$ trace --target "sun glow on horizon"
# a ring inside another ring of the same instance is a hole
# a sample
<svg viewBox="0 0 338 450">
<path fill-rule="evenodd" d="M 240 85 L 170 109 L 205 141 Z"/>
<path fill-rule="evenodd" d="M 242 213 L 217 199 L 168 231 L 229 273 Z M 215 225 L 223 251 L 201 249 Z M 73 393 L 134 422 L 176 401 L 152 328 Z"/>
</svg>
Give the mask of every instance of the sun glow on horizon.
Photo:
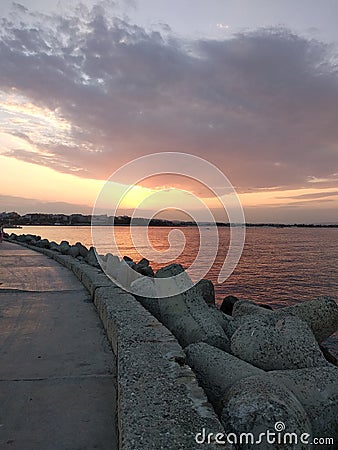
<svg viewBox="0 0 338 450">
<path fill-rule="evenodd" d="M 68 167 L 60 162 L 59 170 L 48 165 L 58 156 L 53 154 L 53 145 L 79 145 L 72 141 L 71 132 L 72 126 L 55 111 L 35 105 L 27 98 L 13 91 L 8 94 L 0 91 L 0 158 L 2 178 L 2 190 L 1 194 L 26 199 L 35 199 L 41 202 L 62 202 L 78 205 L 79 209 L 83 207 L 92 209 L 105 181 L 79 176 L 77 168 Z M 120 210 L 131 211 L 136 208 L 151 209 L 179 208 L 183 210 L 198 209 L 199 201 L 211 210 L 220 212 L 223 208 L 220 200 L 202 186 L 196 186 L 192 180 L 181 180 L 175 175 L 153 181 L 145 180 L 136 186 L 127 186 L 115 182 L 112 196 L 106 203 L 107 213 L 118 205 Z M 317 188 L 320 179 L 309 180 L 308 188 L 292 189 L 271 188 L 238 194 L 244 208 L 269 208 L 315 204 L 316 208 L 320 209 L 330 202 L 330 207 L 338 207 L 338 194 L 335 188 Z M 225 195 L 221 197 L 225 205 L 232 200 Z M 224 213 L 218 220 L 224 220 Z M 199 200 L 193 203 L 194 196 Z"/>
<path fill-rule="evenodd" d="M 105 182 L 100 180 L 83 178 L 76 175 L 58 172 L 50 168 L 19 160 L 6 156 L 0 155 L 0 160 L 2 176 L 2 195 L 32 199 L 36 199 L 43 202 L 63 202 L 78 205 L 80 210 L 84 206 L 92 208 Z M 239 194 L 243 207 L 276 207 L 286 205 L 296 205 L 300 202 L 311 205 L 321 193 L 323 198 L 327 196 L 332 204 L 338 204 L 338 193 L 334 188 L 326 189 L 305 188 L 307 189 L 283 190 L 271 190 Z M 120 204 L 120 209 L 129 211 L 143 204 L 145 208 L 149 207 L 161 209 L 167 206 L 172 207 L 175 203 L 183 209 L 189 206 L 189 196 L 182 194 L 182 190 L 168 187 L 162 191 L 156 189 L 137 185 L 130 188 Z M 211 210 L 219 210 L 220 202 L 217 198 L 200 198 Z M 115 184 L 115 195 L 110 204 L 117 203 L 122 192 L 125 192 L 126 186 Z M 315 208 L 325 207 L 325 202 L 319 197 Z M 109 212 L 109 204 L 107 204 L 107 212 Z M 226 198 L 223 199 L 226 205 Z M 314 199 L 310 199 L 313 194 Z"/>
</svg>

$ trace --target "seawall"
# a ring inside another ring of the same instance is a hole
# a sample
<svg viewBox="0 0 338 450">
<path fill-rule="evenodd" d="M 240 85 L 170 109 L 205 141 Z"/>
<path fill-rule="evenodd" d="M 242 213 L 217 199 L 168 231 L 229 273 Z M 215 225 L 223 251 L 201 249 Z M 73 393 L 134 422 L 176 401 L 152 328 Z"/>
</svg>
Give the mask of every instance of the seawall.
<svg viewBox="0 0 338 450">
<path fill-rule="evenodd" d="M 101 270 L 75 258 L 46 248 L 41 248 L 13 239 L 8 240 L 46 255 L 71 270 L 88 290 L 100 316 L 117 361 L 117 390 L 118 448 L 125 450 L 177 449 L 220 448 L 215 443 L 196 444 L 195 435 L 205 429 L 207 433 L 224 433 L 224 429 L 208 401 L 204 392 L 197 382 L 195 374 L 186 363 L 186 355 L 173 334 L 153 316 L 132 296 L 114 284 Z M 223 444 L 222 448 L 232 448 Z"/>
</svg>

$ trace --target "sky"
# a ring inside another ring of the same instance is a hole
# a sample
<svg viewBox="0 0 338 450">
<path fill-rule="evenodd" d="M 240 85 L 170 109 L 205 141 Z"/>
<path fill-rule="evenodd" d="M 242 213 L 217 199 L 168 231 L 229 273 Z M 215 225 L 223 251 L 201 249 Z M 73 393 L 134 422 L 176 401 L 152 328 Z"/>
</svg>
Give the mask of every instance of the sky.
<svg viewBox="0 0 338 450">
<path fill-rule="evenodd" d="M 182 152 L 207 159 L 224 173 L 238 192 L 248 222 L 281 222 L 338 223 L 338 18 L 338 0 L 283 0 L 149 0 L 61 2 L 52 0 L 22 0 L 18 3 L 1 0 L 0 53 L 0 150 L 1 178 L 0 211 L 89 213 L 105 181 L 118 168 L 136 158 L 158 152 Z M 125 212 L 130 213 L 138 201 L 163 187 L 175 197 L 178 187 L 198 194 L 214 209 L 217 220 L 217 206 L 212 194 L 196 188 L 190 180 L 166 176 L 149 179 L 124 204 Z"/>
</svg>

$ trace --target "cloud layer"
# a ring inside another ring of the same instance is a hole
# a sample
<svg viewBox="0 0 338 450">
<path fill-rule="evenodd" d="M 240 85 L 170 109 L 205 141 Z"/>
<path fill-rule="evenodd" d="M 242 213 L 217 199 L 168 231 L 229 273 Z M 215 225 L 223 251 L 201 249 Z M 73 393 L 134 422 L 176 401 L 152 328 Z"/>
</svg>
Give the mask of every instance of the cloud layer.
<svg viewBox="0 0 338 450">
<path fill-rule="evenodd" d="M 239 190 L 246 191 L 276 187 L 281 188 L 313 187 L 312 180 L 318 180 L 316 187 L 334 186 L 338 171 L 338 78 L 336 49 L 332 46 L 298 36 L 286 29 L 264 29 L 235 35 L 225 40 L 180 40 L 168 31 L 150 31 L 118 18 L 101 6 L 91 9 L 79 8 L 67 17 L 38 15 L 21 8 L 17 10 L 18 21 L 3 20 L 1 26 L 0 49 L 0 91 L 23 95 L 40 108 L 47 108 L 70 124 L 67 140 L 39 138 L 35 132 L 33 145 L 41 151 L 32 151 L 26 148 L 11 148 L 6 154 L 15 158 L 49 166 L 64 172 L 77 172 L 80 176 L 104 179 L 122 164 L 133 158 L 153 152 L 170 151 L 188 152 L 208 159 L 222 169 Z"/>
</svg>

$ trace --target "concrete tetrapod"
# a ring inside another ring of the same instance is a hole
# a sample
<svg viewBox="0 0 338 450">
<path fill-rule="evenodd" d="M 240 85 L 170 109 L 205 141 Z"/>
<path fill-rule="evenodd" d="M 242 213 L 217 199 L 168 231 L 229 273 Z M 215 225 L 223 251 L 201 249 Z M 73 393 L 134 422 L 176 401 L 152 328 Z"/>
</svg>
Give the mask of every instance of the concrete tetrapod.
<svg viewBox="0 0 338 450">
<path fill-rule="evenodd" d="M 262 307 L 256 303 L 253 302 L 249 300 L 238 300 L 233 306 L 232 317 L 236 318 L 245 316 L 253 314 L 268 315 L 274 314 L 273 313 L 273 311 Z"/>
<path fill-rule="evenodd" d="M 136 297 L 145 308 L 147 309 L 173 333 L 183 347 L 195 342 L 206 342 L 228 351 L 230 350 L 230 342 L 219 323 L 210 313 L 210 309 L 207 305 L 202 295 L 200 288 L 195 286 L 191 287 L 193 283 L 185 272 L 182 266 L 177 264 L 173 264 L 159 270 L 156 274 L 155 279 L 149 278 L 142 278 L 134 281 L 131 285 Z M 161 286 L 156 285 L 156 279 L 160 278 Z M 177 291 L 187 289 L 180 294 L 174 295 Z M 163 293 L 174 294 L 163 298 Z M 155 297 L 157 294 L 161 298 Z"/>
<path fill-rule="evenodd" d="M 301 402 L 311 422 L 313 434 L 312 438 L 333 438 L 333 441 L 337 447 L 338 441 L 338 368 L 332 365 L 326 367 L 314 368 L 308 368 L 295 370 L 275 371 L 269 372 L 268 376 L 275 381 L 287 387 Z M 318 445 L 318 449 L 334 449 L 332 445 Z"/>
<path fill-rule="evenodd" d="M 304 302 L 277 310 L 276 313 L 279 314 L 291 315 L 299 318 L 308 324 L 316 338 L 318 342 L 321 342 L 338 330 L 338 306 L 332 298 L 328 297 L 319 297 L 318 299 Z"/>
<path fill-rule="evenodd" d="M 312 448 L 310 437 L 312 433 L 311 423 L 302 405 L 295 395 L 282 385 L 264 375 L 246 378 L 241 380 L 235 385 L 229 389 L 223 399 L 224 407 L 221 414 L 221 421 L 228 435 L 228 439 L 232 436 L 232 443 L 237 444 L 242 434 L 243 440 L 238 447 L 242 450 L 271 450 L 276 449 L 308 450 Z M 285 433 L 293 433 L 291 435 Z"/>
<path fill-rule="evenodd" d="M 264 370 L 277 370 L 324 366 L 328 364 L 311 330 L 306 323 L 294 316 L 289 316 L 281 317 L 273 313 L 264 315 L 252 315 L 243 323 L 239 327 L 231 337 L 231 350 L 234 355 Z"/>
<path fill-rule="evenodd" d="M 238 326 L 244 322 L 248 315 L 272 315 L 280 317 L 293 316 L 305 321 L 309 326 L 315 336 L 316 340 L 320 343 L 334 333 L 338 328 L 338 306 L 333 298 L 327 297 L 320 297 L 317 299 L 303 302 L 290 306 L 281 308 L 271 311 L 261 307 L 253 302 L 245 300 L 239 301 L 235 303 L 232 314 L 235 320 L 234 324 Z"/>
<path fill-rule="evenodd" d="M 214 406 L 216 412 L 220 413 L 222 408 L 220 401 L 230 387 L 243 378 L 250 377 L 256 375 L 264 375 L 264 371 L 226 352 L 205 343 L 192 344 L 185 348 L 185 352 L 187 357 L 186 362 L 194 371 L 200 384 L 206 393 L 209 400 Z"/>
<path fill-rule="evenodd" d="M 235 323 L 236 323 L 232 317 L 224 313 L 215 306 L 209 306 L 209 312 L 216 320 L 221 326 L 223 330 L 229 339 L 230 339 L 236 330 L 236 328 Z"/>
<path fill-rule="evenodd" d="M 230 342 L 219 323 L 210 313 L 209 308 L 198 289 L 191 288 L 192 284 L 192 282 L 181 265 L 174 264 L 159 270 L 156 274 L 156 278 L 161 278 L 160 297 L 165 292 L 171 294 L 190 286 L 190 288 L 179 294 L 161 298 L 156 301 L 148 300 L 145 298 L 140 298 L 141 303 L 151 311 L 176 337 L 183 347 L 196 342 L 206 342 L 227 351 L 230 351 Z"/>
</svg>

